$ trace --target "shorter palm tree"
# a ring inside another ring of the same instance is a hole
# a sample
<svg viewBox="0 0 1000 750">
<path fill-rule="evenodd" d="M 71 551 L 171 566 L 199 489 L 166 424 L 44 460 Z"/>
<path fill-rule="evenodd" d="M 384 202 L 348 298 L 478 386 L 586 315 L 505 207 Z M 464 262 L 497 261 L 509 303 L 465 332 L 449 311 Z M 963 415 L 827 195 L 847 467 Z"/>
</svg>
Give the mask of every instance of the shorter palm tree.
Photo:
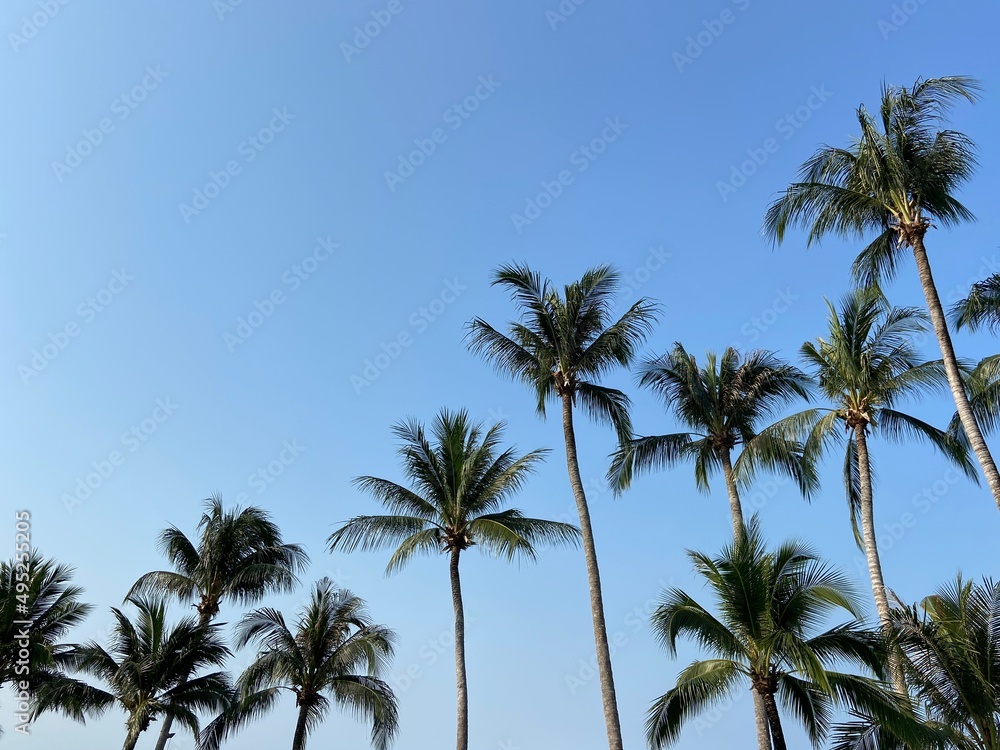
<svg viewBox="0 0 1000 750">
<path fill-rule="evenodd" d="M 216 750 L 223 740 L 251 721 L 269 712 L 276 704 L 282 689 L 295 694 L 298 712 L 291 750 L 304 750 L 308 736 L 324 719 L 333 704 L 372 722 L 372 743 L 381 750 L 387 748 L 398 730 L 396 699 L 389 685 L 380 679 L 393 653 L 395 634 L 384 626 L 373 623 L 366 610 L 364 601 L 345 589 L 337 589 L 330 579 L 324 578 L 317 583 L 293 630 L 289 628 L 282 613 L 272 608 L 262 608 L 245 615 L 236 628 L 236 643 L 241 648 L 251 643 L 260 647 L 257 657 L 238 680 L 238 702 L 209 726 L 202 735 L 201 746 L 206 750 Z"/>
<path fill-rule="evenodd" d="M 44 557 L 36 550 L 30 550 L 23 559 L 0 562 L 0 686 L 28 681 L 33 690 L 50 671 L 63 665 L 67 654 L 72 651 L 74 645 L 59 642 L 71 629 L 82 622 L 94 607 L 79 600 L 84 589 L 71 583 L 75 571 L 72 567 Z M 20 667 L 19 651 L 24 638 L 19 637 L 25 630 L 29 642 L 30 666 L 26 673 Z"/>
<path fill-rule="evenodd" d="M 884 750 L 907 750 L 908 746 L 952 748 L 959 750 L 1000 750 L 1000 583 L 985 580 L 979 585 L 959 578 L 925 599 L 920 605 L 893 609 L 895 636 L 905 657 L 903 662 L 923 723 L 924 742 L 917 746 L 898 735 L 890 724 L 869 716 L 840 728 L 836 750 L 863 750 L 874 747 Z"/>
<path fill-rule="evenodd" d="M 848 662 L 882 677 L 885 652 L 880 636 L 862 627 L 859 601 L 844 575 L 824 563 L 813 550 L 797 542 L 787 542 L 773 551 L 767 550 L 755 518 L 736 541 L 715 558 L 696 552 L 688 552 L 698 574 L 704 579 L 717 600 L 717 616 L 680 589 L 668 589 L 652 616 L 652 626 L 658 639 L 674 657 L 679 636 L 691 637 L 713 652 L 714 658 L 696 661 L 680 673 L 676 686 L 655 701 L 647 714 L 647 739 L 652 748 L 663 748 L 677 740 L 685 721 L 727 697 L 747 683 L 762 698 L 768 722 L 767 730 L 775 750 L 787 750 L 777 700 L 802 723 L 815 747 L 829 732 L 834 705 L 865 709 L 884 717 L 898 708 L 895 699 L 871 678 L 832 670 L 831 665 Z M 817 634 L 810 631 L 839 609 L 856 618 Z"/>
<path fill-rule="evenodd" d="M 60 712 L 82 723 L 89 717 L 99 717 L 112 707 L 118 707 L 126 713 L 126 735 L 123 750 L 133 750 L 141 734 L 158 718 L 171 717 L 197 734 L 200 730 L 198 712 L 216 712 L 229 705 L 233 693 L 228 676 L 223 670 L 199 675 L 204 668 L 222 666 L 230 653 L 213 625 L 201 625 L 192 617 L 184 618 L 172 628 L 167 626 L 164 601 L 137 597 L 129 600 L 139 612 L 135 624 L 120 609 L 112 608 L 116 623 L 111 641 L 107 649 L 94 641 L 77 647 L 68 658 L 70 669 L 101 679 L 107 688 L 97 687 L 65 675 L 43 682 L 35 696 L 35 715 L 50 711 Z"/>
<path fill-rule="evenodd" d="M 766 423 L 788 404 L 797 399 L 808 400 L 811 380 L 798 369 L 780 361 L 770 351 L 753 351 L 742 356 L 733 348 L 727 348 L 719 358 L 709 351 L 704 368 L 677 342 L 672 352 L 645 362 L 640 372 L 639 384 L 655 392 L 691 432 L 635 438 L 624 443 L 614 455 L 608 477 L 612 486 L 619 491 L 628 487 L 635 472 L 676 464 L 683 460 L 693 460 L 697 486 L 708 492 L 710 475 L 721 469 L 729 499 L 734 536 L 742 532 L 745 524 L 739 493 L 748 486 L 758 470 L 776 471 L 793 479 L 807 498 L 816 488 L 818 481 L 813 466 L 803 455 L 801 444 L 769 429 Z M 740 452 L 733 461 L 733 453 L 738 447 Z"/>
<path fill-rule="evenodd" d="M 873 500 L 873 474 L 868 441 L 875 432 L 897 441 L 920 439 L 928 442 L 976 482 L 978 478 L 966 447 L 942 430 L 895 408 L 900 402 L 946 386 L 945 373 L 941 361 L 925 362 L 919 357 L 912 338 L 924 330 L 926 315 L 915 308 L 889 308 L 879 291 L 865 288 L 846 295 L 839 311 L 829 303 L 829 336 L 802 345 L 802 358 L 814 369 L 820 390 L 832 407 L 813 409 L 787 419 L 786 425 L 810 426 L 806 454 L 817 456 L 826 448 L 846 438 L 844 477 L 855 535 L 866 556 L 876 608 L 885 634 L 891 633 L 890 608 L 877 544 Z M 900 671 L 893 669 L 895 687 L 901 695 L 907 692 Z"/>
<path fill-rule="evenodd" d="M 984 435 L 994 434 L 1000 425 L 1000 355 L 991 355 L 984 358 L 973 368 L 963 373 L 965 384 L 969 397 L 970 405 Z M 968 440 L 958 414 L 954 413 L 948 427 L 948 434 L 963 445 L 968 445 Z"/>
<path fill-rule="evenodd" d="M 540 542 L 576 543 L 580 532 L 572 525 L 523 516 L 517 509 L 503 509 L 509 498 L 521 488 L 545 453 L 541 449 L 518 457 L 514 448 L 501 449 L 503 422 L 485 431 L 481 424 L 472 424 L 466 411 L 441 410 L 433 426 L 433 444 L 420 423 L 413 421 L 398 424 L 392 429 L 402 441 L 399 453 L 413 490 L 385 479 L 368 476 L 358 477 L 354 484 L 374 495 L 393 515 L 359 516 L 348 521 L 329 537 L 329 550 L 355 551 L 396 547 L 387 564 L 387 574 L 396 571 L 418 554 L 444 553 L 449 556 L 451 586 L 455 619 L 456 678 L 458 698 L 457 749 L 468 749 L 468 696 L 466 671 L 464 609 L 459 568 L 461 552 L 477 545 L 487 553 L 511 560 L 517 557 L 536 558 L 535 545 Z"/>
<path fill-rule="evenodd" d="M 955 304 L 950 312 L 952 320 L 957 329 L 967 328 L 973 331 L 986 328 L 995 333 L 1000 331 L 1000 274 L 994 274 L 989 277 L 972 285 L 968 296 Z"/>
</svg>

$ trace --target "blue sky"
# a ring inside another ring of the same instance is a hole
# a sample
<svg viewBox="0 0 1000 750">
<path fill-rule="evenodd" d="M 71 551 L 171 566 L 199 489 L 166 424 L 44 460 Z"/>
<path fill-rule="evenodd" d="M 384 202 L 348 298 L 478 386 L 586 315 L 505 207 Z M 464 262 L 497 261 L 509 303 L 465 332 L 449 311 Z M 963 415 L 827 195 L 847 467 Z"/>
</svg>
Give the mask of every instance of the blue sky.
<svg viewBox="0 0 1000 750">
<path fill-rule="evenodd" d="M 535 417 L 530 394 L 500 378 L 464 349 L 462 326 L 475 315 L 500 325 L 513 314 L 507 298 L 488 284 L 491 268 L 518 259 L 564 284 L 597 263 L 612 262 L 630 279 L 622 303 L 648 294 L 664 306 L 649 354 L 681 341 L 690 350 L 765 347 L 793 359 L 802 342 L 823 333 L 826 298 L 844 294 L 855 246 L 832 241 L 806 251 L 799 233 L 774 251 L 760 238 L 762 212 L 818 143 L 848 143 L 858 103 L 875 104 L 881 81 L 910 84 L 919 76 L 970 74 L 984 81 L 984 102 L 958 108 L 954 123 L 981 144 L 980 174 L 960 194 L 980 222 L 929 236 L 928 246 L 945 301 L 1000 266 L 992 178 L 1000 165 L 1000 85 L 993 33 L 999 14 L 990 2 L 860 2 L 771 6 L 756 0 L 683 4 L 416 2 L 273 3 L 199 0 L 177 5 L 9 0 L 0 12 L 0 343 L 0 473 L 4 511 L 31 510 L 33 540 L 46 553 L 74 565 L 96 612 L 75 635 L 98 638 L 135 577 L 163 565 L 153 540 L 171 522 L 193 533 L 203 498 L 218 490 L 227 501 L 260 504 L 313 556 L 309 580 L 331 573 L 369 601 L 374 616 L 400 633 L 394 678 L 401 700 L 400 750 L 440 747 L 453 741 L 454 713 L 450 601 L 444 560 L 428 558 L 385 580 L 385 555 L 328 556 L 323 543 L 337 522 L 376 507 L 349 485 L 358 473 L 398 478 L 390 424 L 409 415 L 429 421 L 441 406 L 466 407 L 477 419 L 509 421 L 508 438 L 522 449 L 553 447 L 551 458 L 515 504 L 534 515 L 556 517 L 572 511 L 557 422 Z M 535 566 L 508 566 L 470 554 L 464 564 L 473 748 L 602 748 L 604 735 L 597 678 L 585 679 L 593 648 L 582 556 L 573 551 L 547 551 Z M 731 532 L 722 487 L 701 496 L 686 469 L 644 478 L 619 501 L 600 487 L 613 434 L 580 421 L 582 475 L 589 484 L 605 591 L 626 744 L 641 747 L 643 713 L 697 651 L 672 660 L 656 648 L 644 620 L 662 584 L 695 587 L 683 549 L 718 550 Z M 878 515 L 887 583 L 907 600 L 923 596 L 960 569 L 975 576 L 991 573 L 1000 518 L 987 492 L 947 475 L 947 466 L 923 446 L 902 449 L 876 441 Z M 855 575 L 861 593 L 870 592 L 850 531 L 835 460 L 830 462 L 821 495 L 807 506 L 788 485 L 764 479 L 745 500 L 759 511 L 770 539 L 803 536 Z M 36 747 L 104 748 L 121 741 L 121 718 L 113 714 L 85 729 L 48 716 L 32 729 Z M 706 726 L 691 727 L 678 747 L 731 747 L 752 737 L 751 702 L 744 697 Z M 634 395 L 636 428 L 646 434 L 675 427 L 657 403 L 622 372 L 608 380 Z M 234 746 L 271 747 L 287 743 L 295 723 L 290 701 Z M 335 713 L 314 736 L 314 745 L 364 746 L 365 728 Z M 915 274 L 907 267 L 889 291 L 897 304 L 923 304 Z M 88 498 L 66 504 L 95 462 L 109 474 Z M 972 358 L 996 351 L 991 337 L 959 335 L 960 354 Z M 912 407 L 920 416 L 943 424 L 952 409 L 944 396 Z M 29 746 L 13 729 L 11 694 L 0 698 L 6 744 Z M 294 610 L 307 590 L 274 602 Z"/>
</svg>

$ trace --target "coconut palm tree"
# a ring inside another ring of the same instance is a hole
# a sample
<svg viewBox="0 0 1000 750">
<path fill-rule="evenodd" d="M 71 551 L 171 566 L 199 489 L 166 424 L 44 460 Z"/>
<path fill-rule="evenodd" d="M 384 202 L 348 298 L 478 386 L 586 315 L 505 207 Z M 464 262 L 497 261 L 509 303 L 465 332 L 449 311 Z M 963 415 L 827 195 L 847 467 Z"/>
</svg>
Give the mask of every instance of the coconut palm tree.
<svg viewBox="0 0 1000 750">
<path fill-rule="evenodd" d="M 457 749 L 468 749 L 468 696 L 466 671 L 464 609 L 459 570 L 461 553 L 476 544 L 489 554 L 510 560 L 516 557 L 534 558 L 537 542 L 576 542 L 579 531 L 572 525 L 526 517 L 516 509 L 503 509 L 511 496 L 520 490 L 546 451 L 537 450 L 519 457 L 513 448 L 500 449 L 504 425 L 500 423 L 485 431 L 482 425 L 470 423 L 468 412 L 441 410 L 433 425 L 431 439 L 420 422 L 410 421 L 397 424 L 392 431 L 402 442 L 398 452 L 411 488 L 369 475 L 357 478 L 354 484 L 380 501 L 392 515 L 358 516 L 348 521 L 329 537 L 329 551 L 370 550 L 395 547 L 387 566 L 387 574 L 398 570 L 418 554 L 444 553 L 448 555 L 455 620 L 455 648 L 458 707 Z"/>
<path fill-rule="evenodd" d="M 688 553 L 699 576 L 704 579 L 717 601 L 715 615 L 679 588 L 667 589 L 651 619 L 656 638 L 675 657 L 678 637 L 693 638 L 713 653 L 713 658 L 695 661 L 680 673 L 676 686 L 655 701 L 647 713 L 646 729 L 649 746 L 657 750 L 676 742 L 686 721 L 747 685 L 762 698 L 767 714 L 769 734 L 775 750 L 787 750 L 777 702 L 802 723 L 815 747 L 828 735 L 833 707 L 839 705 L 885 717 L 899 710 L 898 702 L 873 679 L 831 669 L 838 663 L 852 664 L 882 677 L 885 648 L 879 635 L 866 630 L 857 619 L 860 615 L 860 604 L 845 576 L 822 561 L 813 550 L 797 542 L 787 542 L 773 551 L 767 551 L 756 520 L 715 558 L 696 552 Z M 814 634 L 816 625 L 842 609 L 856 619 Z"/>
<path fill-rule="evenodd" d="M 71 583 L 74 573 L 72 567 L 44 557 L 35 549 L 23 553 L 13 560 L 0 562 L 0 687 L 10 683 L 29 682 L 33 689 L 49 671 L 61 667 L 74 645 L 59 642 L 71 629 L 82 622 L 94 607 L 79 601 L 84 589 Z M 30 669 L 25 669 L 18 656 L 26 635 L 28 641 Z"/>
<path fill-rule="evenodd" d="M 587 270 L 579 281 L 566 286 L 561 295 L 551 282 L 524 265 L 503 265 L 495 272 L 492 283 L 508 290 L 519 312 L 519 320 L 510 324 L 506 335 L 478 317 L 469 324 L 469 348 L 483 357 L 503 373 L 527 385 L 535 392 L 537 412 L 544 417 L 547 402 L 554 400 L 560 404 L 569 479 L 579 515 L 588 580 L 598 668 L 601 683 L 603 708 L 610 750 L 622 750 L 621 732 L 603 604 L 603 595 L 590 515 L 579 466 L 574 425 L 574 408 L 580 405 L 589 416 L 614 427 L 621 443 L 633 437 L 627 397 L 623 392 L 600 385 L 599 380 L 616 367 L 629 367 L 656 320 L 656 306 L 645 298 L 635 302 L 616 322 L 612 318 L 613 302 L 621 276 L 607 265 Z"/>
<path fill-rule="evenodd" d="M 635 438 L 625 443 L 614 455 L 608 475 L 610 484 L 620 491 L 628 488 L 634 473 L 689 460 L 694 462 L 696 482 L 700 490 L 709 491 L 709 476 L 721 468 L 730 504 L 734 538 L 746 527 L 739 492 L 749 486 L 756 472 L 762 469 L 776 471 L 793 479 L 807 498 L 816 489 L 818 482 L 813 465 L 804 459 L 801 444 L 767 428 L 765 424 L 787 405 L 797 399 L 808 400 L 811 380 L 798 369 L 780 361 L 769 351 L 751 351 L 744 356 L 730 347 L 719 357 L 709 351 L 705 367 L 700 369 L 696 360 L 677 342 L 672 352 L 643 362 L 638 383 L 654 391 L 690 432 Z M 733 452 L 739 447 L 740 451 L 734 463 Z"/>
<path fill-rule="evenodd" d="M 260 649 L 257 656 L 238 681 L 238 702 L 209 726 L 200 738 L 203 750 L 216 750 L 224 739 L 274 708 L 283 689 L 296 695 L 297 717 L 291 750 L 304 750 L 309 734 L 322 722 L 333 704 L 372 722 L 372 743 L 380 750 L 387 748 L 399 729 L 396 699 L 389 685 L 380 679 L 393 653 L 395 635 L 389 628 L 372 623 L 364 601 L 347 590 L 337 588 L 329 578 L 316 582 L 309 602 L 301 611 L 293 631 L 280 611 L 270 608 L 259 609 L 245 615 L 235 629 L 238 648 L 253 643 Z"/>
<path fill-rule="evenodd" d="M 832 444 L 846 440 L 844 477 L 854 530 L 865 553 L 879 620 L 886 634 L 891 633 L 891 615 L 876 538 L 873 504 L 872 464 L 868 439 L 876 433 L 895 441 L 926 440 L 973 479 L 979 481 L 965 447 L 942 430 L 895 408 L 904 399 L 917 397 L 946 385 L 941 361 L 923 362 L 913 343 L 913 336 L 924 330 L 926 315 L 913 308 L 889 308 L 877 289 L 856 290 L 842 300 L 840 312 L 829 303 L 828 336 L 802 345 L 801 356 L 814 371 L 821 392 L 832 406 L 808 410 L 789 418 L 786 423 L 810 428 L 805 452 L 814 457 Z M 900 694 L 907 693 L 901 672 L 893 668 L 894 684 Z"/>
<path fill-rule="evenodd" d="M 967 328 L 973 331 L 986 328 L 995 333 L 1000 329 L 1000 274 L 994 274 L 989 277 L 972 285 L 967 297 L 955 303 L 951 311 L 951 317 L 957 329 Z"/>
<path fill-rule="evenodd" d="M 129 600 L 139 612 L 134 624 L 122 610 L 111 608 L 116 620 L 113 636 L 107 648 L 93 641 L 77 647 L 69 659 L 72 670 L 99 678 L 107 687 L 101 688 L 64 675 L 42 683 L 35 697 L 35 715 L 50 711 L 60 712 L 85 724 L 86 717 L 98 717 L 114 706 L 126 713 L 126 737 L 122 750 L 133 750 L 141 734 L 158 718 L 170 717 L 180 722 L 197 735 L 199 731 L 198 711 L 217 711 L 226 707 L 232 698 L 232 690 L 227 673 L 219 671 L 198 675 L 203 668 L 221 666 L 230 654 L 219 635 L 215 625 L 202 625 L 193 617 L 184 618 L 172 628 L 167 626 L 164 601 L 136 597 Z"/>
<path fill-rule="evenodd" d="M 892 610 L 896 637 L 904 655 L 903 664 L 915 696 L 927 739 L 920 747 L 938 747 L 950 750 L 1000 750 L 1000 592 L 1000 584 L 986 579 L 980 586 L 960 577 L 923 601 L 920 606 L 900 607 Z M 835 748 L 839 750 L 860 750 L 876 747 L 880 750 L 907 750 L 908 743 L 883 722 L 868 717 L 842 727 Z"/>
<path fill-rule="evenodd" d="M 823 147 L 801 167 L 801 181 L 791 185 L 767 210 L 764 232 L 780 244 L 789 225 L 808 226 L 810 244 L 829 234 L 858 239 L 874 234 L 875 238 L 855 260 L 853 272 L 863 286 L 876 285 L 893 278 L 907 249 L 912 251 L 930 317 L 942 354 L 944 370 L 963 426 L 995 500 L 1000 508 L 1000 473 L 978 426 L 967 395 L 924 243 L 925 235 L 934 221 L 946 227 L 974 219 L 970 211 L 954 197 L 955 190 L 972 176 L 976 163 L 974 143 L 960 132 L 939 129 L 953 103 L 959 100 L 976 101 L 978 82 L 964 76 L 919 80 L 911 87 L 883 86 L 879 118 L 873 117 L 862 105 L 857 112 L 861 134 L 849 148 Z"/>
<path fill-rule="evenodd" d="M 966 388 L 968 393 L 972 410 L 983 433 L 987 435 L 995 432 L 1000 424 L 1000 355 L 991 355 L 984 358 L 968 372 L 964 372 Z M 958 414 L 956 413 L 949 424 L 948 430 L 954 439 L 966 443 L 967 439 Z"/>
<path fill-rule="evenodd" d="M 308 556 L 300 545 L 284 543 L 279 529 L 265 510 L 255 507 L 224 509 L 220 495 L 215 495 L 205 502 L 205 510 L 198 524 L 199 537 L 193 541 L 174 525 L 160 533 L 159 544 L 174 570 L 150 572 L 140 577 L 129 592 L 128 597 L 150 594 L 165 594 L 186 602 L 195 600 L 200 625 L 209 624 L 218 613 L 223 602 L 239 605 L 253 605 L 269 593 L 293 591 L 298 584 L 297 574 L 308 565 Z M 168 716 L 164 721 L 155 750 L 164 750 L 171 733 L 172 717 Z"/>
</svg>

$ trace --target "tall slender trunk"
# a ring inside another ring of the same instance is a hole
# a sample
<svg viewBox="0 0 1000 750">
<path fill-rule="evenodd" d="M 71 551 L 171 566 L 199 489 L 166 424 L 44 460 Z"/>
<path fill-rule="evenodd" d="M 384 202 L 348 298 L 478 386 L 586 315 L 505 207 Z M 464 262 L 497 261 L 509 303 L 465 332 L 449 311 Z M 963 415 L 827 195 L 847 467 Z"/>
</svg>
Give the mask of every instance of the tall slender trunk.
<svg viewBox="0 0 1000 750">
<path fill-rule="evenodd" d="M 173 720 L 173 716 L 164 716 L 160 732 L 155 746 L 155 750 L 165 750 L 168 742 L 174 735 L 171 731 Z M 199 626 L 205 626 L 211 622 L 211 617 L 202 613 L 199 617 Z M 179 684 L 182 684 L 188 680 L 184 677 Z"/>
<path fill-rule="evenodd" d="M 892 636 L 892 622 L 877 544 L 874 519 L 870 456 L 868 451 L 866 425 L 859 423 L 854 428 L 859 471 L 862 535 L 870 578 L 877 611 L 884 635 L 890 641 Z M 906 683 L 901 670 L 897 653 L 894 648 L 890 652 L 889 665 L 894 688 L 901 695 L 907 695 Z"/>
<path fill-rule="evenodd" d="M 951 389 L 959 417 L 970 444 L 978 460 L 996 504 L 1000 507 L 1000 474 L 974 416 L 961 375 L 946 319 L 936 287 L 922 237 L 918 236 L 913 242 L 912 247 L 918 273 L 925 297 L 928 309 L 942 355 L 948 382 Z"/>
<path fill-rule="evenodd" d="M 722 464 L 728 497 L 730 505 L 733 528 L 734 541 L 741 539 L 745 533 L 744 518 L 740 499 L 737 490 L 731 458 L 731 453 L 728 449 L 720 452 L 720 457 Z"/>
<path fill-rule="evenodd" d="M 307 706 L 301 705 L 299 709 L 294 736 L 293 737 L 292 750 L 304 750 L 306 746 L 306 726 L 308 714 Z"/>
<path fill-rule="evenodd" d="M 468 700 L 465 651 L 465 627 L 464 612 L 459 571 L 459 561 L 460 551 L 454 548 L 451 552 L 450 568 L 451 587 L 455 619 L 455 655 L 458 708 L 457 713 L 457 750 L 468 750 Z"/>
<path fill-rule="evenodd" d="M 773 692 L 766 692 L 763 698 L 774 748 L 774 750 L 787 750 L 775 697 Z"/>
<path fill-rule="evenodd" d="M 123 750 L 134 750 L 138 742 L 139 734 L 134 735 L 136 736 L 127 736 L 125 741 L 123 745 Z"/>
<path fill-rule="evenodd" d="M 744 538 L 746 530 L 742 508 L 731 460 L 731 451 L 727 449 L 721 452 L 720 459 L 722 464 L 727 493 L 730 505 L 733 529 L 734 543 Z M 762 697 L 756 690 L 752 690 L 754 709 L 758 740 L 758 750 L 771 750 L 770 734 L 766 712 Z"/>
<path fill-rule="evenodd" d="M 758 746 L 759 750 L 771 750 L 772 746 L 771 741 L 769 722 L 766 710 L 763 696 L 755 689 L 751 689 L 753 700 L 755 717 L 757 729 Z"/>
<path fill-rule="evenodd" d="M 620 722 L 606 627 L 599 570 L 589 511 L 580 474 L 573 423 L 572 394 L 564 394 L 562 398 L 562 413 L 568 472 L 571 486 L 577 506 L 588 578 L 598 669 L 601 684 L 603 708 L 610 750 L 623 750 Z"/>
</svg>

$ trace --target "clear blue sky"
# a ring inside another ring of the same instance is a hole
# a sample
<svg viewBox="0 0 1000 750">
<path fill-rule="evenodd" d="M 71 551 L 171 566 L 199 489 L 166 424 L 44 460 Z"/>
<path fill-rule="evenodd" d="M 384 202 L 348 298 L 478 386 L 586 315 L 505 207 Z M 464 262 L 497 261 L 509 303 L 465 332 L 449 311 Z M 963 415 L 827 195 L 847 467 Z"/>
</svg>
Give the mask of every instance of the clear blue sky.
<svg viewBox="0 0 1000 750">
<path fill-rule="evenodd" d="M 309 548 L 312 580 L 330 571 L 370 602 L 373 615 L 400 633 L 396 674 L 414 665 L 420 676 L 401 695 L 401 750 L 448 747 L 455 731 L 450 606 L 445 561 L 425 559 L 387 580 L 383 555 L 329 556 L 323 542 L 337 521 L 376 508 L 349 485 L 358 473 L 398 477 L 389 426 L 407 415 L 429 420 L 441 406 L 466 407 L 481 420 L 508 419 L 510 439 L 523 449 L 550 446 L 554 454 L 516 504 L 535 515 L 555 517 L 571 508 L 558 423 L 535 418 L 529 393 L 499 378 L 463 348 L 463 326 L 475 314 L 500 324 L 512 314 L 507 298 L 487 282 L 499 262 L 523 260 L 563 284 L 596 263 L 612 262 L 637 281 L 627 297 L 654 296 L 665 311 L 648 351 L 661 352 L 678 339 L 695 353 L 732 344 L 775 349 L 789 357 L 824 329 L 824 298 L 846 292 L 853 247 L 833 241 L 805 252 L 800 234 L 773 252 L 759 234 L 764 208 L 819 143 L 845 144 L 855 129 L 855 106 L 876 103 L 881 80 L 910 84 L 919 76 L 969 74 L 983 79 L 985 101 L 956 111 L 956 125 L 981 143 L 981 170 L 961 196 L 981 221 L 927 239 L 945 297 L 1000 266 L 994 178 L 1000 166 L 1000 84 L 994 30 L 1000 20 L 994 3 L 916 2 L 895 13 L 891 1 L 772 5 L 753 0 L 675 4 L 584 2 L 562 17 L 557 3 L 273 2 L 150 4 L 8 0 L 0 13 L 0 419 L 2 508 L 31 510 L 33 539 L 44 552 L 74 565 L 96 612 L 75 636 L 98 637 L 136 576 L 163 565 L 153 539 L 167 523 L 193 533 L 203 498 L 214 492 L 269 508 L 289 538 Z M 593 649 L 582 556 L 554 550 L 521 568 L 469 555 L 465 567 L 473 747 L 482 750 L 605 747 L 597 679 L 569 688 Z M 664 582 L 694 587 L 683 549 L 718 550 L 731 532 L 722 487 L 700 496 L 687 470 L 642 479 L 624 499 L 591 493 L 609 628 L 626 640 L 614 656 L 626 745 L 641 748 L 644 711 L 697 652 L 688 647 L 675 662 L 656 648 L 640 615 Z M 1000 517 L 987 492 L 965 482 L 943 484 L 946 466 L 923 445 L 905 451 L 877 442 L 877 514 L 882 531 L 912 511 L 913 527 L 882 548 L 887 581 L 906 600 L 922 596 L 961 569 L 974 576 L 993 572 Z M 851 536 L 836 461 L 829 463 L 822 495 L 807 506 L 788 485 L 760 484 L 754 497 L 770 539 L 801 535 L 855 573 L 860 592 L 870 591 Z M 47 716 L 33 728 L 32 747 L 106 748 L 122 741 L 119 715 L 84 728 Z M 744 698 L 708 729 L 687 731 L 680 748 L 745 746 L 752 741 L 751 703 Z M 598 488 L 614 436 L 580 421 L 583 476 Z M 294 728 L 291 701 L 233 746 L 285 746 Z M 622 373 L 611 381 L 635 395 L 635 426 L 642 433 L 670 431 L 674 423 Z M 336 712 L 314 736 L 314 746 L 362 747 L 368 733 Z M 117 464 L 91 496 L 68 512 L 64 496 L 115 450 Z M 915 275 L 907 268 L 890 290 L 899 304 L 923 304 Z M 736 191 L 719 189 L 749 152 L 763 162 Z M 993 339 L 957 337 L 961 355 L 976 357 L 995 351 Z M 30 745 L 13 731 L 10 694 L 2 695 L 0 718 L 12 748 Z M 951 410 L 945 397 L 912 408 L 941 424 Z M 937 481 L 944 495 L 923 513 L 912 498 Z M 249 478 L 283 454 L 288 463 L 270 483 Z M 372 39 L 354 36 L 374 15 L 390 22 Z M 557 197 L 525 215 L 544 182 Z M 362 388 L 366 359 L 386 366 Z M 274 601 L 290 610 L 304 592 Z"/>
</svg>

